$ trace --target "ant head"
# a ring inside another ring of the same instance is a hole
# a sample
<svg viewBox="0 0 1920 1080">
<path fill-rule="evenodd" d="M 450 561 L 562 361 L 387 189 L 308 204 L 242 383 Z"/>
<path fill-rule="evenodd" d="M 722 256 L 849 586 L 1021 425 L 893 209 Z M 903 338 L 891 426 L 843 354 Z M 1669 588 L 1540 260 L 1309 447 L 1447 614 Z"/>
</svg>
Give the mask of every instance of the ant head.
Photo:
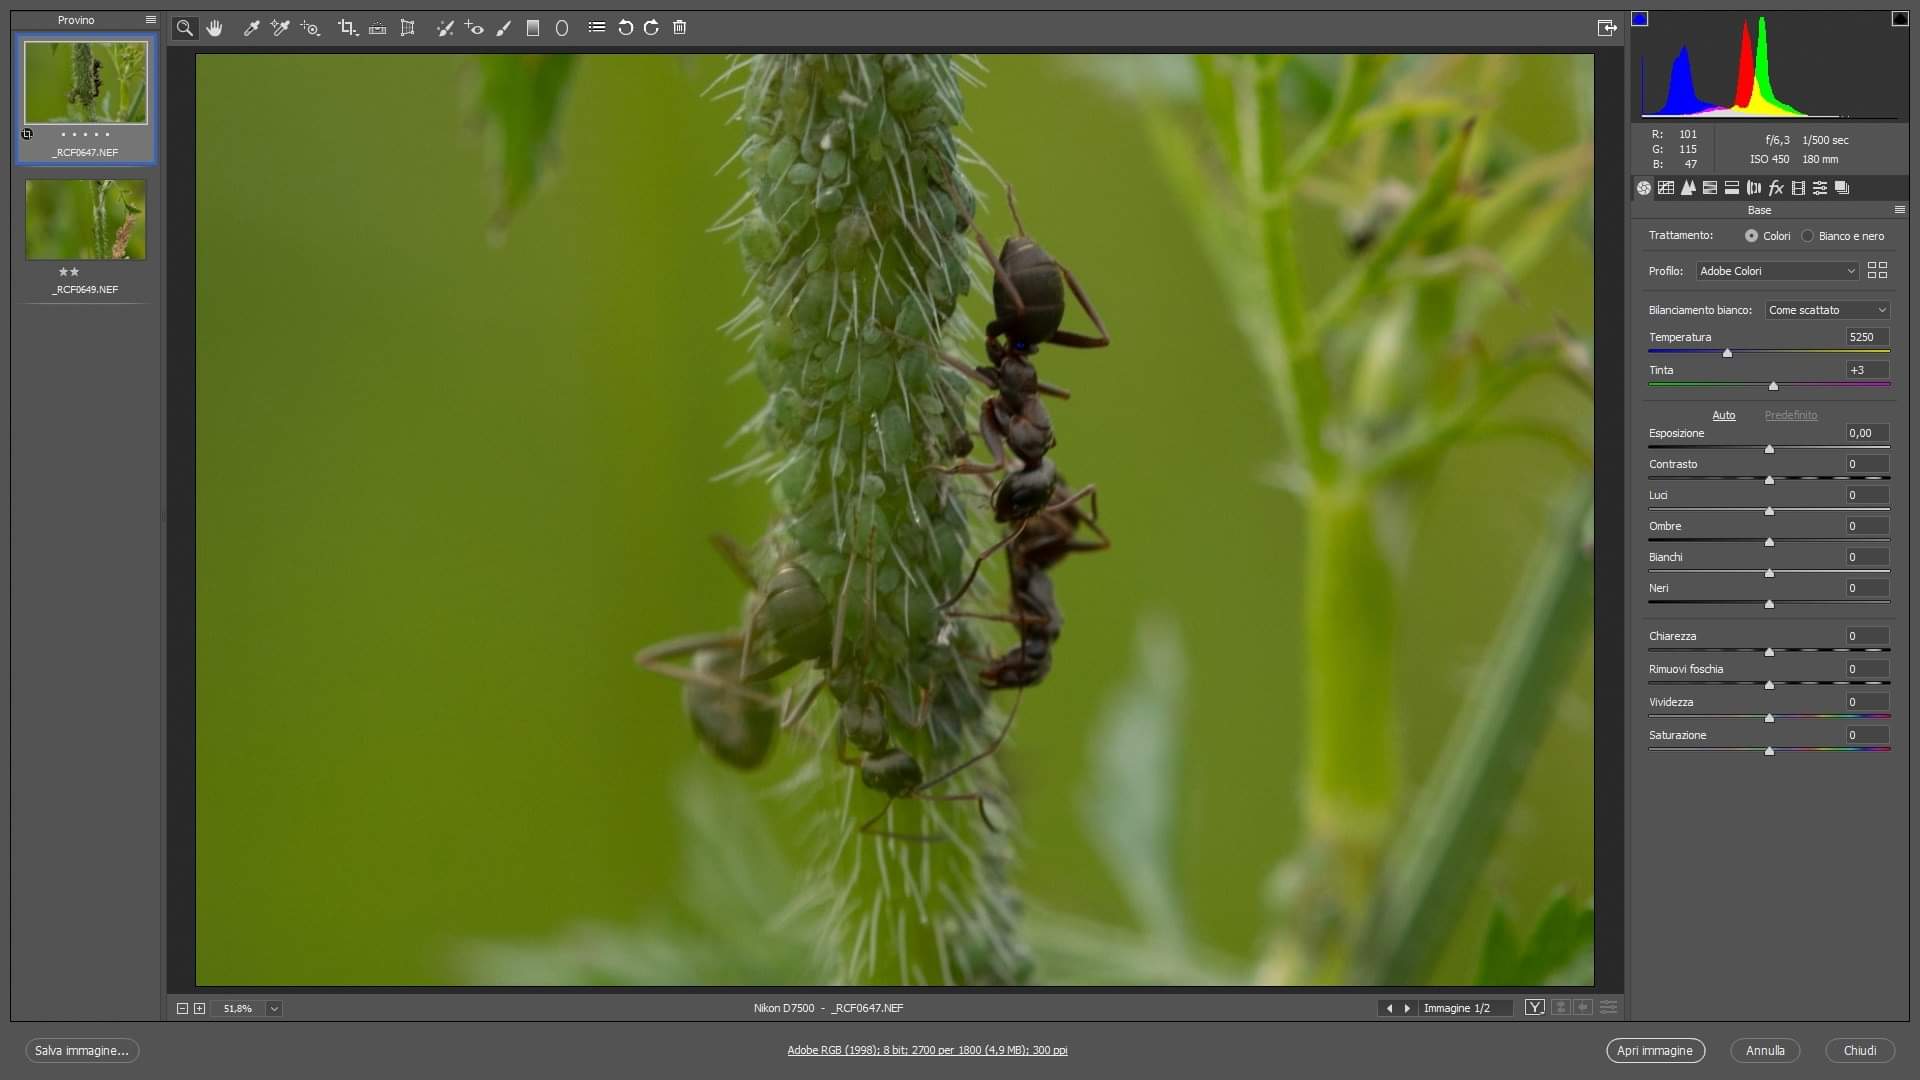
<svg viewBox="0 0 1920 1080">
<path fill-rule="evenodd" d="M 1020 347 L 1017 343 L 1014 348 L 1003 351 L 998 360 L 998 377 L 1002 390 L 1008 390 L 1023 396 L 1032 396 L 1038 393 L 1039 382 L 1036 369 L 1029 360 L 1033 349 Z"/>
<path fill-rule="evenodd" d="M 888 740 L 886 721 L 881 702 L 874 695 L 863 692 L 847 700 L 841 707 L 839 721 L 846 741 L 864 753 L 877 753 L 885 750 Z"/>
</svg>

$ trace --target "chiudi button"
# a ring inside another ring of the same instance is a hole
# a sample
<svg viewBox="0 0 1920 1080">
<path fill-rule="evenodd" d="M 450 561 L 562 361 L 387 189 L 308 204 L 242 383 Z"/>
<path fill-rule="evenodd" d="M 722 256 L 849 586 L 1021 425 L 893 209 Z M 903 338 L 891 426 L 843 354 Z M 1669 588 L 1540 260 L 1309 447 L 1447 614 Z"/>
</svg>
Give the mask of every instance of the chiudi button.
<svg viewBox="0 0 1920 1080">
<path fill-rule="evenodd" d="M 1893 1040 L 1882 1037 L 1843 1037 L 1830 1040 L 1826 1047 L 1826 1055 L 1829 1061 L 1836 1063 L 1885 1063 L 1893 1060 L 1896 1050 Z"/>
<path fill-rule="evenodd" d="M 1660 1064 L 1700 1063 L 1706 1056 L 1705 1044 L 1699 1038 L 1683 1037 L 1620 1037 L 1609 1041 L 1606 1048 L 1608 1059 L 1617 1064 Z"/>
</svg>

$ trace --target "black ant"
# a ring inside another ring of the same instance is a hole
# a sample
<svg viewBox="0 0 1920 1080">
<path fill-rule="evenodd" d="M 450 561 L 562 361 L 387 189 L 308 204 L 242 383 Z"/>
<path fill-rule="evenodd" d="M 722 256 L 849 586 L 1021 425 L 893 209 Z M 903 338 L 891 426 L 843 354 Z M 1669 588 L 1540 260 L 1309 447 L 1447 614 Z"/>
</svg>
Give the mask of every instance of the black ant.
<svg viewBox="0 0 1920 1080">
<path fill-rule="evenodd" d="M 974 367 L 944 350 L 881 325 L 883 331 L 909 344 L 933 352 L 943 363 L 994 392 L 980 406 L 979 432 L 993 459 L 992 464 L 962 461 L 957 465 L 937 467 L 937 471 L 952 474 L 986 474 L 1008 469 L 1007 452 L 1010 448 L 1022 468 L 1029 468 L 1041 460 L 1055 445 L 1050 417 L 1039 398 L 1044 395 L 1066 400 L 1071 392 L 1040 381 L 1027 355 L 1010 353 L 990 339 L 987 346 L 992 365 Z M 964 458 L 971 450 L 971 440 L 962 434 L 950 440 L 956 457 Z"/>
<path fill-rule="evenodd" d="M 830 657 L 837 644 L 837 628 L 828 599 L 810 572 L 795 561 L 780 564 L 763 586 L 755 578 L 746 555 L 732 538 L 716 534 L 709 539 L 727 563 L 759 599 L 748 618 L 746 632 L 741 648 L 740 678 L 744 682 L 766 682 L 800 663 Z M 776 655 L 757 670 L 749 670 L 755 639 L 763 635 L 771 638 Z"/>
<path fill-rule="evenodd" d="M 985 473 L 1009 470 L 989 496 L 997 522 L 1015 527 L 1004 537 L 977 557 L 966 581 L 946 606 L 963 596 L 987 558 L 1019 537 L 1034 516 L 1065 510 L 1094 495 L 1094 485 L 1069 493 L 1057 493 L 1058 473 L 1046 456 L 1055 444 L 1050 420 L 1039 398 L 1044 394 L 1066 398 L 1067 392 L 1040 382 L 1030 357 L 1044 343 L 1076 348 L 1103 348 L 1111 343 L 1110 334 L 1075 276 L 1029 237 L 1019 214 L 1013 188 L 1007 184 L 1006 195 L 1017 232 L 1004 242 L 997 258 L 970 214 L 962 214 L 961 227 L 970 231 L 993 271 L 995 316 L 986 327 L 985 349 L 992 366 L 970 368 L 943 352 L 942 359 L 995 391 L 982 408 L 979 430 L 994 460 L 990 466 L 964 463 L 947 471 Z M 1098 329 L 1098 338 L 1060 329 L 1068 289 Z M 966 205 L 948 176 L 947 188 L 957 207 Z M 1019 460 L 1019 469 L 1008 470 L 1007 449 Z"/>
<path fill-rule="evenodd" d="M 1030 238 L 1019 215 L 1012 185 L 1006 185 L 1007 202 L 1017 231 L 1004 242 L 996 258 L 985 236 L 969 215 L 962 217 L 961 226 L 971 232 L 996 277 L 993 295 L 996 316 L 986 327 L 987 353 L 997 367 L 1013 357 L 1026 358 L 1045 343 L 1084 349 L 1104 348 L 1112 342 L 1107 329 L 1074 275 Z M 1059 329 L 1065 313 L 1064 287 L 1070 289 L 1099 332 L 1098 338 Z M 964 205 L 956 194 L 955 205 Z"/>
<path fill-rule="evenodd" d="M 986 812 L 987 796 L 979 791 L 930 795 L 929 790 L 995 754 L 1011 729 L 1021 700 L 1017 695 L 1013 707 L 997 734 L 981 751 L 930 779 L 926 779 L 920 763 L 907 751 L 901 747 L 884 748 L 884 720 L 881 733 L 882 749 L 858 757 L 862 784 L 887 796 L 887 803 L 857 829 L 860 833 L 916 842 L 936 841 L 942 838 L 875 829 L 898 799 L 975 803 L 982 821 L 989 831 L 999 831 Z M 840 761 L 850 765 L 856 761 L 840 753 Z M 842 737 L 851 739 L 842 723 Z M 923 695 L 922 710 L 928 698 Z"/>
<path fill-rule="evenodd" d="M 954 616 L 1009 622 L 1020 627 L 1020 639 L 1012 649 L 987 663 L 980 673 L 981 682 L 991 689 L 1022 688 L 1039 684 L 1050 671 L 1053 646 L 1062 633 L 1064 618 L 1056 601 L 1049 571 L 1071 554 L 1106 550 L 1112 540 L 1100 529 L 1094 516 L 1065 501 L 1067 486 L 1061 482 L 1056 489 L 1064 505 L 1029 518 L 1006 551 L 1012 599 L 1010 614 L 955 612 Z M 1098 539 L 1081 539 L 1078 532 L 1082 526 L 1092 530 Z"/>
<path fill-rule="evenodd" d="M 1011 449 L 1023 468 L 1031 468 L 1055 445 L 1050 419 L 1039 398 L 1043 395 L 1067 399 L 1070 392 L 1040 381 L 1030 358 L 1043 343 L 1076 348 L 1104 348 L 1112 342 L 1106 327 L 1074 275 L 1029 237 L 1019 215 L 1012 185 L 1006 186 L 1006 196 L 1018 232 L 1005 241 L 997 257 L 970 215 L 961 217 L 961 227 L 970 231 L 994 274 L 995 317 L 986 326 L 985 349 L 990 366 L 972 367 L 945 353 L 939 354 L 946 363 L 995 392 L 982 407 L 979 429 L 993 459 L 992 465 L 967 463 L 949 469 L 954 472 L 995 472 L 1008 468 L 1006 449 Z M 1059 329 L 1068 288 L 1100 332 L 1098 338 Z M 964 204 L 949 179 L 948 190 L 957 206 Z"/>
<path fill-rule="evenodd" d="M 1078 495 L 1056 474 L 1052 503 L 1041 512 L 1028 518 L 1020 536 L 1009 554 L 1010 565 L 1017 563 L 1040 570 L 1050 570 L 1071 554 L 1096 552 L 1110 548 L 1113 543 L 1098 523 L 1098 502 L 1091 485 L 1086 490 L 1088 511 L 1081 510 Z M 1081 527 L 1091 530 L 1098 539 L 1088 540 L 1078 537 Z"/>
<path fill-rule="evenodd" d="M 770 753 L 775 734 L 805 713 L 819 689 L 818 683 L 795 707 L 792 693 L 779 697 L 770 692 L 769 681 L 799 663 L 831 657 L 838 640 L 839 626 L 828 619 L 828 601 L 811 575 L 796 562 L 779 566 L 763 589 L 754 579 L 745 554 L 727 536 L 710 538 L 724 559 L 758 597 L 744 630 L 694 635 L 658 643 L 635 654 L 636 665 L 683 683 L 683 707 L 693 724 L 697 738 L 725 763 L 747 771 L 760 766 Z M 753 663 L 755 637 L 772 642 L 775 655 L 756 668 Z M 688 657 L 685 667 L 668 662 Z"/>
<path fill-rule="evenodd" d="M 783 726 L 784 703 L 769 693 L 766 684 L 751 684 L 737 677 L 743 642 L 739 633 L 698 635 L 664 642 L 640 651 L 634 658 L 638 666 L 683 682 L 682 705 L 691 722 L 697 739 L 724 763 L 741 770 L 754 770 L 768 758 L 779 726 Z M 685 668 L 665 662 L 683 656 L 690 657 Z"/>
<path fill-rule="evenodd" d="M 933 691 L 923 691 L 917 715 L 910 718 L 893 691 L 870 677 L 872 635 L 867 640 L 869 655 L 861 661 L 858 670 L 836 671 L 831 679 L 842 702 L 834 727 L 836 758 L 844 765 L 859 767 L 862 784 L 887 796 L 887 804 L 857 829 L 864 834 L 924 842 L 942 839 L 875 829 L 897 799 L 920 799 L 930 801 L 970 801 L 976 804 L 983 822 L 990 831 L 998 831 L 986 811 L 986 794 L 979 792 L 928 794 L 928 789 L 947 780 L 996 752 L 1012 726 L 1013 713 L 994 739 L 975 755 L 928 781 L 919 762 L 904 748 L 890 745 L 889 717 L 918 730 L 927 727 Z M 865 606 L 871 623 L 875 606 L 874 561 L 870 556 Z M 816 694 L 831 680 L 825 677 L 815 683 L 795 715 L 803 715 Z M 857 756 L 846 753 L 849 744 L 858 752 Z"/>
<path fill-rule="evenodd" d="M 1069 536 L 1079 523 L 1095 524 L 1098 517 L 1097 487 L 1091 484 L 1077 490 L 1068 490 L 1050 459 L 1043 459 L 1032 467 L 1009 473 L 992 489 L 990 497 L 996 522 L 1013 526 L 1008 533 L 977 556 L 967 576 L 955 594 L 943 606 L 951 606 L 966 594 L 987 559 L 997 552 L 1019 541 L 1037 519 L 1055 516 L 1044 528 L 1048 538 L 1057 540 L 1064 524 Z M 1089 502 L 1090 512 L 1083 514 L 1076 508 L 1083 500 Z M 1063 552 L 1047 565 L 1057 563 Z M 1103 532 L 1101 546 L 1107 546 Z"/>
<path fill-rule="evenodd" d="M 1039 684 L 1050 673 L 1053 647 L 1063 630 L 1064 618 L 1057 604 L 1049 573 L 1036 568 L 1024 567 L 1013 571 L 1013 614 L 1004 618 L 1020 626 L 1019 641 L 1006 652 L 985 665 L 979 675 L 982 684 L 990 689 L 1022 689 Z"/>
</svg>

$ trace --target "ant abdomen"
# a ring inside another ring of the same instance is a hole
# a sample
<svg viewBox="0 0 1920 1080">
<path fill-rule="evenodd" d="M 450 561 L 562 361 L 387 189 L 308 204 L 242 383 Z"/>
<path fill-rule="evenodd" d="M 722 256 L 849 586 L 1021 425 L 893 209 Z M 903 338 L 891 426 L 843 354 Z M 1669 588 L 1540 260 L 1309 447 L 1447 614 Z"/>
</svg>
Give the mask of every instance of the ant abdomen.
<svg viewBox="0 0 1920 1080">
<path fill-rule="evenodd" d="M 904 750 L 897 748 L 866 756 L 860 764 L 862 784 L 893 798 L 907 797 L 919 788 L 924 778 L 924 773 L 916 759 Z"/>
</svg>

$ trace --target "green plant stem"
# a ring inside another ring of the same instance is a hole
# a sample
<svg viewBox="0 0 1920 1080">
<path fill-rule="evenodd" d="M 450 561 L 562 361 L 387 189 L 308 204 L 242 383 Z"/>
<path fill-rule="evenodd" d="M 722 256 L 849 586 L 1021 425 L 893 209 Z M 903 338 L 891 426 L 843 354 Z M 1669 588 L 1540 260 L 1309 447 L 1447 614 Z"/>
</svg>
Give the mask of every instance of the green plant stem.
<svg viewBox="0 0 1920 1080">
<path fill-rule="evenodd" d="M 1333 461 L 1325 442 L 1325 424 L 1330 394 L 1319 341 L 1310 336 L 1304 287 L 1300 275 L 1294 214 L 1294 185 L 1280 161 L 1285 142 L 1277 91 L 1264 81 L 1253 87 L 1251 108 L 1256 115 L 1259 169 L 1250 173 L 1245 198 L 1251 210 L 1258 215 L 1271 304 L 1284 354 L 1268 365 L 1269 377 L 1286 381 L 1286 395 L 1294 402 L 1294 415 L 1290 418 L 1307 470 L 1317 483 L 1326 483 L 1333 470 Z"/>
<path fill-rule="evenodd" d="M 1442 152 L 1410 206 L 1396 220 L 1385 236 L 1368 249 L 1364 257 L 1328 291 L 1320 304 L 1313 325 L 1317 334 L 1346 320 L 1362 297 L 1372 295 L 1395 260 L 1440 221 L 1443 210 L 1452 199 L 1462 173 L 1474 125 L 1471 119 L 1459 128 Z"/>
<path fill-rule="evenodd" d="M 841 982 L 1000 983 L 1026 979 L 1031 964 L 1017 933 L 1019 902 L 1009 880 L 1014 813 L 995 757 L 976 762 L 926 793 L 949 798 L 979 792 L 991 800 L 984 812 L 973 802 L 884 797 L 836 755 L 837 706 L 853 699 L 892 701 L 889 741 L 912 755 L 928 783 L 969 761 L 1000 729 L 970 660 L 988 649 L 968 623 L 941 618 L 939 605 L 958 591 L 976 549 L 973 505 L 934 467 L 947 463 L 953 434 L 970 423 L 974 387 L 938 361 L 934 348 L 971 281 L 962 220 L 973 213 L 954 133 L 962 118 L 959 60 L 948 56 L 776 54 L 745 61 L 742 164 L 750 191 L 734 224 L 755 295 L 747 316 L 759 318 L 753 365 L 770 398 L 759 425 L 779 517 L 759 544 L 763 573 L 776 561 L 798 561 L 833 601 L 838 649 L 815 665 L 833 674 L 809 721 L 816 737 L 789 788 L 801 796 L 818 845 L 809 888 L 825 913 L 822 952 Z M 795 690 L 826 672 L 807 670 Z"/>
<path fill-rule="evenodd" d="M 1307 502 L 1306 592 L 1304 618 L 1307 646 L 1306 695 L 1307 758 L 1305 796 L 1309 842 L 1333 852 L 1341 899 L 1356 904 L 1363 902 L 1398 800 L 1401 783 L 1391 665 L 1397 633 L 1393 576 L 1379 547 L 1370 490 L 1344 483 L 1315 492 Z"/>
<path fill-rule="evenodd" d="M 1592 504 L 1592 487 L 1583 479 L 1578 490 L 1564 500 L 1518 588 L 1489 653 L 1494 666 L 1467 703 L 1446 750 L 1405 821 L 1383 868 L 1380 888 L 1353 969 L 1353 981 L 1398 985 L 1423 981 L 1454 928 L 1496 840 L 1533 755 L 1589 634 L 1593 599 L 1593 561 L 1584 545 Z"/>
<path fill-rule="evenodd" d="M 94 105 L 98 95 L 98 88 L 96 84 L 95 63 L 91 46 L 83 42 L 77 42 L 72 45 L 71 86 L 69 93 L 69 101 L 79 106 L 82 120 L 91 121 L 95 119 Z"/>
<path fill-rule="evenodd" d="M 108 225 L 107 196 L 111 181 L 91 181 L 92 206 L 91 219 L 92 245 L 93 258 L 99 260 L 110 260 L 113 244 L 113 238 Z"/>
<path fill-rule="evenodd" d="M 1286 475 L 1301 498 L 1307 536 L 1302 636 L 1305 642 L 1305 837 L 1272 880 L 1278 927 L 1259 969 L 1272 982 L 1364 981 L 1363 970 L 1380 968 L 1377 899 L 1406 799 L 1394 683 L 1398 633 L 1396 577 L 1382 547 L 1381 517 L 1392 511 L 1392 495 L 1452 447 L 1476 437 L 1540 438 L 1578 458 L 1585 456 L 1578 441 L 1550 426 L 1488 416 L 1523 380 L 1550 370 L 1572 372 L 1564 357 L 1511 363 L 1478 371 L 1474 383 L 1449 396 L 1435 377 L 1440 357 L 1466 339 L 1513 274 L 1533 266 L 1582 187 L 1564 185 L 1516 229 L 1488 230 L 1497 215 L 1468 216 L 1467 178 L 1480 172 L 1469 103 L 1427 96 L 1374 105 L 1388 62 L 1376 57 L 1347 57 L 1327 108 L 1304 137 L 1289 142 L 1282 124 L 1281 61 L 1242 57 L 1195 59 L 1206 125 L 1190 123 L 1163 106 L 1150 110 L 1156 148 L 1187 205 L 1269 390 L 1294 460 Z M 1314 294 L 1303 272 L 1294 212 L 1301 194 L 1347 205 L 1347 188 L 1374 191 L 1387 126 L 1439 118 L 1414 134 L 1430 164 L 1407 203 L 1347 271 Z M 1543 695 L 1564 680 L 1558 642 L 1541 644 L 1508 636 L 1493 647 L 1504 662 L 1518 650 L 1532 658 L 1503 670 Z M 1454 872 L 1472 880 L 1486 860 L 1486 848 L 1435 825 L 1422 834 L 1455 853 Z M 1525 170 L 1502 206 L 1524 207 L 1526 195 L 1572 172 L 1559 164 Z M 1358 168 L 1331 180 L 1319 175 L 1331 153 L 1365 134 Z M 1330 383 L 1355 338 L 1364 342 L 1338 402 Z M 1482 691 L 1464 724 L 1496 710 Z"/>
<path fill-rule="evenodd" d="M 1391 59 L 1384 55 L 1351 55 L 1344 59 L 1334 102 L 1325 117 L 1287 159 L 1284 171 L 1278 174 L 1276 187 L 1289 190 L 1309 173 L 1327 151 L 1347 140 L 1354 132 L 1355 120 L 1361 109 L 1377 89 Z"/>
</svg>

